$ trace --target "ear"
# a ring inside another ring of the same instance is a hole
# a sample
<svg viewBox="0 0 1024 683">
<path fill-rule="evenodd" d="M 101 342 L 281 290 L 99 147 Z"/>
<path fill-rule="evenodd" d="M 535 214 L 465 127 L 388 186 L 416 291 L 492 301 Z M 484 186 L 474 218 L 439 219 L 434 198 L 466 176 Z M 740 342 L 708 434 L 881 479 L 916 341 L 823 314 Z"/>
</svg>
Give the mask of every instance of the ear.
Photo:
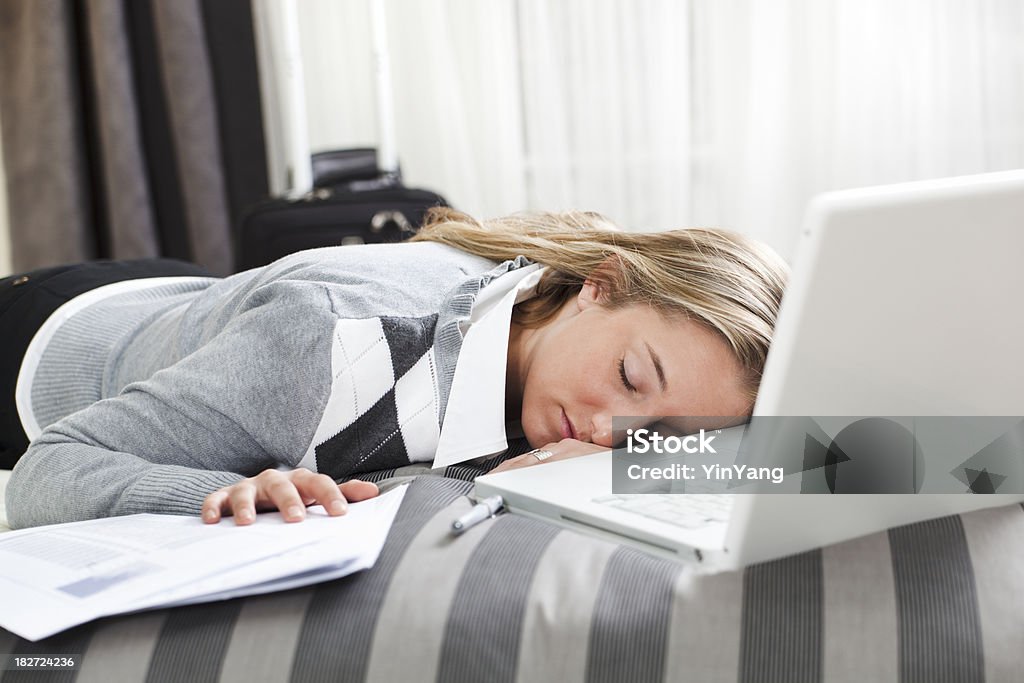
<svg viewBox="0 0 1024 683">
<path fill-rule="evenodd" d="M 597 267 L 585 281 L 577 297 L 577 306 L 581 311 L 594 306 L 606 306 L 610 299 L 611 284 L 619 279 L 619 272 L 621 265 L 618 258 L 614 256 L 609 256 Z"/>
</svg>

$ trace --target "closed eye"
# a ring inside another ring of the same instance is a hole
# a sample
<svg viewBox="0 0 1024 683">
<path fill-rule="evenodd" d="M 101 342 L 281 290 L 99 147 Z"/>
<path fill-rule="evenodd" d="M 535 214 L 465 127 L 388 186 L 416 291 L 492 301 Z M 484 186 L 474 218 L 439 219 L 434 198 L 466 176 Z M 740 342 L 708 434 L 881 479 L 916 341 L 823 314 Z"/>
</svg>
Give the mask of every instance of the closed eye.
<svg viewBox="0 0 1024 683">
<path fill-rule="evenodd" d="M 624 358 L 618 361 L 619 374 L 622 382 L 626 389 L 632 393 L 636 393 L 638 390 L 629 380 L 625 370 Z"/>
</svg>

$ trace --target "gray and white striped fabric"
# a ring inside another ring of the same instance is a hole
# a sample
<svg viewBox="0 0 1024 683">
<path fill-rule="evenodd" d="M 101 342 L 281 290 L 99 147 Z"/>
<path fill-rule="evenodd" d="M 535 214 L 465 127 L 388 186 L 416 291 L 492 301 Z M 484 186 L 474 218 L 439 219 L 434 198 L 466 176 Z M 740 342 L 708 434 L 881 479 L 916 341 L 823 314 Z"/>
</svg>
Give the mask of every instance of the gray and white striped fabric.
<svg viewBox="0 0 1024 683">
<path fill-rule="evenodd" d="M 1021 653 L 1024 642 L 1024 508 L 1012 506 L 920 523 L 731 573 L 699 576 L 681 566 L 531 519 L 505 514 L 452 539 L 447 532 L 452 519 L 469 508 L 470 482 L 425 475 L 412 482 L 379 561 L 371 570 L 315 587 L 269 595 L 105 619 L 33 644 L 0 630 L 0 653 L 81 655 L 77 671 L 28 672 L 5 670 L 1 681 L 240 681 L 662 681 L 776 681 L 788 683 L 831 681 L 975 682 L 1022 681 Z"/>
</svg>

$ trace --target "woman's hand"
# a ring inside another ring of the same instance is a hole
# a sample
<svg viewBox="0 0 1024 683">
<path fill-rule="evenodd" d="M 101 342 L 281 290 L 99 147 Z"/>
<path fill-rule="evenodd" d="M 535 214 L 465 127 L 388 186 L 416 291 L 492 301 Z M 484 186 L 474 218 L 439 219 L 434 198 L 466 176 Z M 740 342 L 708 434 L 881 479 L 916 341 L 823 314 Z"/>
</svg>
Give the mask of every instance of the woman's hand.
<svg viewBox="0 0 1024 683">
<path fill-rule="evenodd" d="M 286 522 L 296 522 L 304 519 L 306 506 L 316 503 L 321 504 L 331 516 L 343 515 L 347 510 L 347 503 L 360 501 L 377 496 L 379 492 L 376 484 L 355 480 L 338 484 L 327 475 L 315 473 L 304 468 L 287 471 L 269 469 L 235 484 L 218 490 L 207 496 L 202 506 L 201 515 L 204 523 L 217 523 L 224 514 L 233 514 L 237 525 L 249 525 L 255 520 L 256 511 L 280 510 Z"/>
<path fill-rule="evenodd" d="M 609 450 L 608 448 L 573 439 L 564 439 L 558 442 L 545 445 L 539 450 L 550 451 L 553 455 L 541 461 L 531 452 L 506 460 L 488 473 L 495 473 L 567 459 Z"/>
</svg>

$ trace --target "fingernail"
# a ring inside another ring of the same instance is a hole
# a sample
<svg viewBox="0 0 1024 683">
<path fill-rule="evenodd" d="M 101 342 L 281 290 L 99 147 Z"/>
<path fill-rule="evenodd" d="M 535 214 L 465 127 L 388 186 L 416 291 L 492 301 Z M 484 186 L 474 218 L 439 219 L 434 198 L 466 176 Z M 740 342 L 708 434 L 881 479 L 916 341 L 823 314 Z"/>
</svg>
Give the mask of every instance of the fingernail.
<svg viewBox="0 0 1024 683">
<path fill-rule="evenodd" d="M 304 511 L 300 506 L 292 506 L 287 509 L 287 517 L 294 519 L 299 519 L 303 517 Z"/>
<path fill-rule="evenodd" d="M 235 514 L 239 521 L 245 522 L 252 521 L 254 515 L 252 511 L 248 510 L 241 510 Z"/>
<path fill-rule="evenodd" d="M 212 510 L 206 510 L 203 514 L 203 520 L 210 522 L 217 520 L 217 515 L 216 511 Z"/>
<path fill-rule="evenodd" d="M 334 500 L 330 505 L 330 511 L 334 514 L 344 514 L 347 510 L 347 505 L 344 501 L 338 500 Z"/>
</svg>

